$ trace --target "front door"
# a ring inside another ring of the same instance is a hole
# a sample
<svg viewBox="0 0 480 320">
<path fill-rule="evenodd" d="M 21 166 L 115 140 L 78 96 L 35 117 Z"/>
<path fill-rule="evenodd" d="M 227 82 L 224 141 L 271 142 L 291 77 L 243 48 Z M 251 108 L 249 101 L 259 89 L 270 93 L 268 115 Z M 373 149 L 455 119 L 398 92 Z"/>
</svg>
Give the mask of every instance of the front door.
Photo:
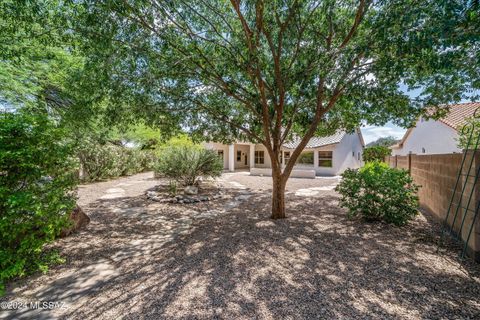
<svg viewBox="0 0 480 320">
<path fill-rule="evenodd" d="M 245 154 L 244 163 L 246 167 L 247 165 L 247 154 Z"/>
</svg>

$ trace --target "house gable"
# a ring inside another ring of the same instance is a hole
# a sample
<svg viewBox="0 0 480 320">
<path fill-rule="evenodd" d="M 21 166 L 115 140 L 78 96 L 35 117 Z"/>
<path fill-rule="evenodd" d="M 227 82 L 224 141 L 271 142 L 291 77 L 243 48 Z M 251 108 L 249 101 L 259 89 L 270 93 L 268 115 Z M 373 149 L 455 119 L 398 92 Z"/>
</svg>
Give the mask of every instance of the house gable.
<svg viewBox="0 0 480 320">
<path fill-rule="evenodd" d="M 458 132 L 450 126 L 441 121 L 432 119 L 427 120 L 420 118 L 417 122 L 415 127 L 409 129 L 404 136 L 398 146 L 392 146 L 392 155 L 406 155 L 410 153 L 417 154 L 441 154 L 459 152 L 463 151 L 458 146 Z"/>
</svg>

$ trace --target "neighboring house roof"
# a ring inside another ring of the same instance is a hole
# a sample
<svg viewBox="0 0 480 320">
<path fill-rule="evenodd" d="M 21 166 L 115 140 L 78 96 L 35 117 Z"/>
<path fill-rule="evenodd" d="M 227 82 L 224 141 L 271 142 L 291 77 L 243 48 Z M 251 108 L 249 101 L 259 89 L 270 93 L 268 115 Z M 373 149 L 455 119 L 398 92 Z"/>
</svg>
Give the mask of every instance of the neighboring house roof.
<svg viewBox="0 0 480 320">
<path fill-rule="evenodd" d="M 312 137 L 307 144 L 305 148 L 315 148 L 333 144 L 336 144 L 340 142 L 347 133 L 343 131 L 337 131 L 336 133 L 330 136 L 324 137 Z M 302 139 L 298 138 L 290 142 L 284 143 L 283 147 L 290 149 L 295 149 L 299 144 Z M 364 141 L 360 130 L 355 130 L 359 136 L 362 146 L 364 146 Z"/>
<path fill-rule="evenodd" d="M 476 109 L 480 107 L 480 102 L 474 102 L 470 103 L 465 103 L 445 106 L 450 109 L 449 110 L 448 114 L 444 117 L 438 120 L 445 124 L 458 131 L 461 127 L 467 123 L 467 120 L 473 116 L 476 110 Z"/>
<path fill-rule="evenodd" d="M 470 103 L 466 103 L 447 105 L 442 107 L 448 108 L 449 110 L 446 116 L 437 120 L 442 123 L 448 126 L 457 131 L 468 122 L 466 121 L 473 116 L 477 108 L 480 108 L 480 102 L 472 102 Z M 413 129 L 414 127 L 408 129 L 399 143 L 394 145 L 389 148 L 396 149 L 401 148 Z"/>
</svg>

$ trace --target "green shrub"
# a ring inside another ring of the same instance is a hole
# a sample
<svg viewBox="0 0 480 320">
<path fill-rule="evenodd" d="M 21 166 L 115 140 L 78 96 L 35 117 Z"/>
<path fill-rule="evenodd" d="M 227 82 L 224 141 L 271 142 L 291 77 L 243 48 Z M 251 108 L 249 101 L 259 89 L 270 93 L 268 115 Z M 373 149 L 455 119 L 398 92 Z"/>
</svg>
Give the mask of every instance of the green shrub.
<svg viewBox="0 0 480 320">
<path fill-rule="evenodd" d="M 75 202 L 73 191 L 76 185 L 76 174 L 79 165 L 74 161 L 72 146 L 66 141 L 64 132 L 53 125 L 46 117 L 29 115 L 21 113 L 6 113 L 0 115 L 0 291 L 3 291 L 3 287 L 6 280 L 39 270 L 45 271 L 54 256 L 44 252 L 44 245 L 54 239 L 68 222 L 67 213 L 73 209 Z"/>
<path fill-rule="evenodd" d="M 101 144 L 94 141 L 90 141 L 82 144 L 78 151 L 78 155 L 83 172 L 82 180 L 91 181 L 97 181 L 126 175 L 130 175 L 153 169 L 155 161 L 155 155 L 153 151 L 149 150 L 142 150 L 138 148 L 129 148 L 109 143 Z"/>
<path fill-rule="evenodd" d="M 223 164 L 216 152 L 193 145 L 192 146 L 184 145 L 182 146 L 174 147 L 170 146 L 162 149 L 160 153 L 157 165 L 155 171 L 161 176 L 163 176 L 179 182 L 184 185 L 193 185 L 197 183 L 199 177 L 216 177 L 220 176 L 223 170 Z"/>
<path fill-rule="evenodd" d="M 342 207 L 346 207 L 349 211 L 349 216 L 353 217 L 358 215 L 362 216 L 366 221 L 379 220 L 400 226 L 406 223 L 418 213 L 418 195 L 417 197 L 418 186 L 414 184 L 407 171 L 388 167 L 387 164 L 379 162 L 372 162 L 367 164 L 362 168 L 357 170 L 349 169 L 342 174 L 342 180 L 336 188 L 342 197 L 340 203 Z"/>
<path fill-rule="evenodd" d="M 366 162 L 380 161 L 384 162 L 385 161 L 385 157 L 391 155 L 391 151 L 388 147 L 379 145 L 378 146 L 374 146 L 365 148 L 363 154 L 363 160 Z"/>
</svg>

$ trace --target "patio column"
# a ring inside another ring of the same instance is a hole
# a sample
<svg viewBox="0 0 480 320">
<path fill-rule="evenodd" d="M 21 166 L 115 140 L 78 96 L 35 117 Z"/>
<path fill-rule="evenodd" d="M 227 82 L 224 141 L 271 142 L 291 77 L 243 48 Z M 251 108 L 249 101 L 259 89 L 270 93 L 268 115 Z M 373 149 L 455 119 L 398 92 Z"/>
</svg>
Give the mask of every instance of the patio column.
<svg viewBox="0 0 480 320">
<path fill-rule="evenodd" d="M 314 167 L 318 167 L 319 156 L 318 151 L 319 150 L 314 149 Z"/>
<path fill-rule="evenodd" d="M 250 168 L 254 168 L 255 166 L 255 144 L 250 144 L 249 149 L 250 156 L 249 154 L 250 161 L 249 166 L 250 164 Z"/>
<path fill-rule="evenodd" d="M 235 159 L 234 148 L 234 144 L 230 144 L 232 145 L 229 145 L 228 160 L 228 167 L 229 171 L 233 172 L 235 169 Z"/>
</svg>

